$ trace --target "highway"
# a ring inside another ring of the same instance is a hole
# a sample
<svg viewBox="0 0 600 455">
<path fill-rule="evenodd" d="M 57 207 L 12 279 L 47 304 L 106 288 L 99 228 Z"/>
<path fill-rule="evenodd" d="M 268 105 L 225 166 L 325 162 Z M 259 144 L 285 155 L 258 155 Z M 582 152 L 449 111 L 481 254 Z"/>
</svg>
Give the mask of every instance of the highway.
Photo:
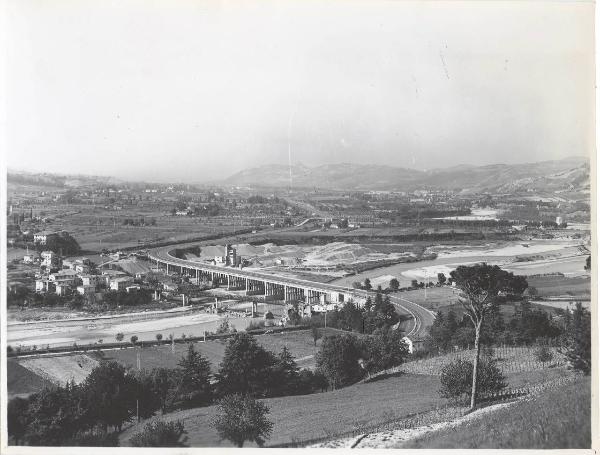
<svg viewBox="0 0 600 455">
<path fill-rule="evenodd" d="M 356 300 L 370 297 L 374 299 L 376 292 L 350 288 L 337 285 L 312 281 L 286 276 L 278 275 L 247 269 L 239 269 L 202 263 L 176 258 L 169 253 L 175 247 L 169 246 L 149 251 L 148 256 L 151 261 L 155 261 L 172 266 L 218 273 L 240 278 L 272 283 L 278 285 L 304 289 L 325 293 L 337 293 L 352 297 Z M 435 317 L 435 313 L 415 303 L 396 295 L 390 295 L 390 299 L 399 312 L 412 315 L 413 325 L 407 335 L 415 339 L 423 338 Z"/>
</svg>

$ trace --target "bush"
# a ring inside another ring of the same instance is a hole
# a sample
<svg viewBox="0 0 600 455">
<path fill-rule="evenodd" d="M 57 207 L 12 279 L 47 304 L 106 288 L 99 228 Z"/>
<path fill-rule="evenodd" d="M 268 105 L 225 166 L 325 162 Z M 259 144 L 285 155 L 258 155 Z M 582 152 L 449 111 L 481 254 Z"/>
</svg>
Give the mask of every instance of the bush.
<svg viewBox="0 0 600 455">
<path fill-rule="evenodd" d="M 324 338 L 321 348 L 316 357 L 317 368 L 326 378 L 330 386 L 334 389 L 352 384 L 362 378 L 364 373 L 359 361 L 363 356 L 361 343 L 356 337 L 349 335 L 337 336 Z"/>
<path fill-rule="evenodd" d="M 535 354 L 536 358 L 539 362 L 548 362 L 552 361 L 553 357 L 553 355 L 550 349 L 546 346 L 541 346 L 536 350 Z"/>
<path fill-rule="evenodd" d="M 265 440 L 272 434 L 273 423 L 266 419 L 266 415 L 270 412 L 265 404 L 259 402 L 248 396 L 244 396 L 236 394 L 224 397 L 219 403 L 219 413 L 213 422 L 213 425 L 222 439 L 227 439 L 234 443 L 237 447 L 242 448 L 245 441 L 254 441 L 259 447 L 263 447 Z"/>
<path fill-rule="evenodd" d="M 185 433 L 183 422 L 178 420 L 174 422 L 165 422 L 160 420 L 156 420 L 145 425 L 143 430 L 135 434 L 130 441 L 133 447 L 186 447 L 185 443 L 187 438 L 183 436 Z"/>
<path fill-rule="evenodd" d="M 99 432 L 97 433 L 80 433 L 76 435 L 71 439 L 66 441 L 64 445 L 67 446 L 98 447 L 119 447 L 118 438 L 118 433 L 114 432 L 111 433 L 107 432 Z"/>
<path fill-rule="evenodd" d="M 473 377 L 473 362 L 465 360 L 458 360 L 443 367 L 440 378 L 441 384 L 440 394 L 445 398 L 453 398 L 457 399 L 469 397 L 471 392 Z M 478 371 L 478 396 L 488 393 L 497 392 L 506 388 L 505 378 L 501 372 L 497 367 L 494 361 L 484 359 L 480 359 Z"/>
<path fill-rule="evenodd" d="M 265 328 L 265 322 L 262 320 L 258 320 L 260 321 L 251 321 L 249 325 L 247 326 L 246 331 L 257 330 Z"/>
</svg>

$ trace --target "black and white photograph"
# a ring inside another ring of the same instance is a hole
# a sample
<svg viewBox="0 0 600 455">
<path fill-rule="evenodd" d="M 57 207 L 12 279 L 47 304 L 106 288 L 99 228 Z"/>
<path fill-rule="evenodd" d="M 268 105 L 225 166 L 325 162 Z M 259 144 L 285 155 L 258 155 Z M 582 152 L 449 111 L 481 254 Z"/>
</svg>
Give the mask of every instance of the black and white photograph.
<svg viewBox="0 0 600 455">
<path fill-rule="evenodd" d="M 203 453 L 220 449 L 425 449 L 577 449 L 590 454 L 600 447 L 598 416 L 595 1 L 530 0 L 437 1 L 367 0 L 4 0 L 1 4 L 2 87 L 0 93 L 1 203 L 1 336 L 0 452 L 9 454 L 120 453 L 136 448 L 163 448 L 164 453 Z"/>
</svg>

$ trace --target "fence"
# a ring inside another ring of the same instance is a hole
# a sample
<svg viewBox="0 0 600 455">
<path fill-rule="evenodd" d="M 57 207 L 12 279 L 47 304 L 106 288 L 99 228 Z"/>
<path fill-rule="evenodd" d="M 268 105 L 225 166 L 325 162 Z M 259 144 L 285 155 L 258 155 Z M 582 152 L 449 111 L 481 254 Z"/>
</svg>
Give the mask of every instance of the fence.
<svg viewBox="0 0 600 455">
<path fill-rule="evenodd" d="M 493 359 L 500 370 L 504 373 L 515 373 L 559 367 L 567 364 L 564 356 L 557 347 L 546 346 L 550 355 L 547 360 L 539 360 L 538 351 L 542 346 L 511 346 L 501 345 L 492 348 L 482 349 L 481 356 Z M 458 360 L 465 360 L 472 361 L 475 355 L 475 349 L 467 349 L 411 361 L 387 371 L 389 373 L 403 372 L 417 374 L 440 375 L 444 366 Z"/>
</svg>

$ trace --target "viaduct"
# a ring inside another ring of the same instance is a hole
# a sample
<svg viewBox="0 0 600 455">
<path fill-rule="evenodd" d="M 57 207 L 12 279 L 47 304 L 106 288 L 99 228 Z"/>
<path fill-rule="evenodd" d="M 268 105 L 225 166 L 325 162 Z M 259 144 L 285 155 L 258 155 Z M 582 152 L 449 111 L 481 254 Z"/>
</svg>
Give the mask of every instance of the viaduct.
<svg viewBox="0 0 600 455">
<path fill-rule="evenodd" d="M 355 290 L 339 286 L 277 275 L 256 271 L 201 263 L 177 258 L 171 255 L 169 251 L 170 247 L 152 250 L 148 255 L 149 259 L 156 263 L 157 267 L 166 269 L 167 273 L 174 271 L 197 280 L 209 280 L 221 286 L 226 286 L 228 290 L 245 290 L 247 295 L 263 295 L 268 300 L 301 301 L 308 305 L 321 305 L 342 303 L 351 299 L 358 304 L 364 302 L 365 296 Z"/>
</svg>

